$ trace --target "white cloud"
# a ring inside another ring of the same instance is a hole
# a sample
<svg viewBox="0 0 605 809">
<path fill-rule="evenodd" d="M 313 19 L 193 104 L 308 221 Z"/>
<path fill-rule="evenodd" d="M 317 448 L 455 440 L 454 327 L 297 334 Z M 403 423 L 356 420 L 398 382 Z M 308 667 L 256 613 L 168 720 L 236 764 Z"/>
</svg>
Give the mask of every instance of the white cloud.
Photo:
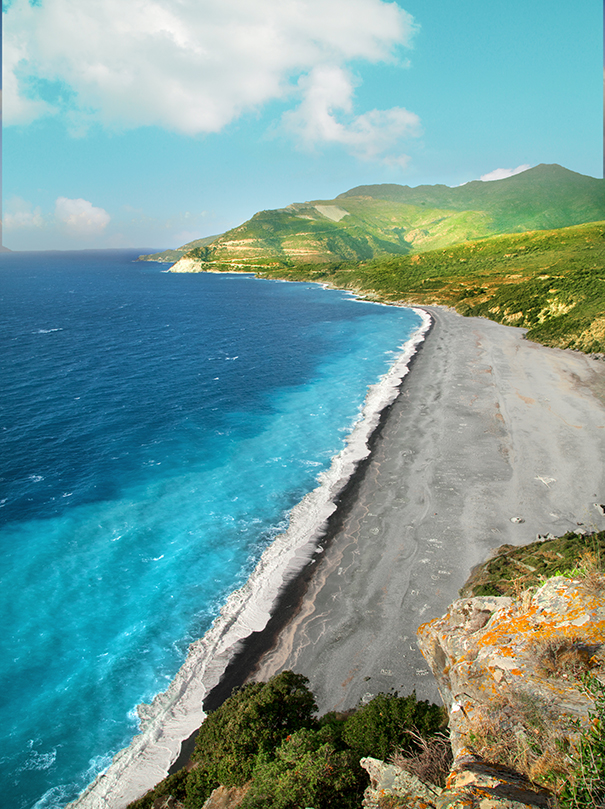
<svg viewBox="0 0 605 809">
<path fill-rule="evenodd" d="M 6 204 L 2 224 L 4 233 L 27 229 L 37 229 L 44 228 L 46 224 L 41 211 L 40 207 L 35 207 L 29 202 L 19 197 L 14 196 Z"/>
<path fill-rule="evenodd" d="M 169 0 L 48 0 L 32 5 L 28 0 L 14 0 L 4 15 L 5 67 L 5 123 L 25 124 L 44 114 L 64 112 L 76 130 L 96 121 L 111 127 L 161 126 L 185 134 L 217 132 L 244 112 L 254 110 L 274 99 L 289 99 L 301 75 L 316 76 L 314 71 L 344 68 L 351 60 L 382 61 L 396 58 L 398 48 L 409 45 L 415 29 L 412 18 L 395 3 L 382 0 Z M 406 110 L 374 111 L 361 116 L 349 125 L 349 143 L 354 134 L 361 154 L 371 155 L 380 129 L 391 132 L 409 125 Z"/>
<path fill-rule="evenodd" d="M 344 145 L 357 156 L 363 159 L 380 159 L 386 162 L 405 165 L 409 158 L 401 152 L 401 139 L 417 136 L 420 132 L 420 120 L 417 115 L 403 108 L 397 107 L 386 110 L 374 110 L 355 116 L 353 114 L 353 81 L 346 71 L 336 66 L 321 66 L 299 80 L 299 86 L 303 99 L 298 108 L 283 115 L 284 127 L 294 133 L 303 144 L 311 147 L 325 143 L 336 143 Z"/>
<path fill-rule="evenodd" d="M 111 219 L 110 215 L 102 208 L 93 206 L 89 201 L 80 198 L 74 199 L 59 197 L 55 204 L 55 216 L 58 222 L 62 223 L 71 234 L 82 236 L 94 236 L 103 232 Z"/>
<path fill-rule="evenodd" d="M 523 172 L 531 168 L 530 164 L 524 164 L 512 169 L 499 168 L 494 170 L 493 171 L 481 176 L 479 179 L 484 182 L 498 180 L 506 178 Z"/>
</svg>

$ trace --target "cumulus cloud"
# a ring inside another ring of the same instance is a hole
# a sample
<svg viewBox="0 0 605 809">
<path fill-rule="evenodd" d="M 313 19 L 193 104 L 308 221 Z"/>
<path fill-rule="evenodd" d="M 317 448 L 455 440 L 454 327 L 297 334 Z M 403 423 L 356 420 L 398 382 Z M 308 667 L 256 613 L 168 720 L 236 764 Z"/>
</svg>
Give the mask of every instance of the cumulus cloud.
<svg viewBox="0 0 605 809">
<path fill-rule="evenodd" d="M 55 204 L 55 217 L 58 222 L 62 223 L 72 235 L 89 236 L 97 235 L 103 232 L 110 221 L 111 217 L 103 208 L 95 207 L 88 201 L 81 198 L 71 199 L 64 197 L 59 197 Z"/>
<path fill-rule="evenodd" d="M 321 66 L 299 80 L 299 87 L 303 98 L 298 108 L 283 115 L 283 123 L 303 144 L 312 147 L 325 143 L 335 143 L 344 145 L 361 159 L 378 159 L 391 163 L 406 164 L 409 158 L 401 152 L 401 140 L 420 135 L 420 120 L 417 115 L 401 107 L 384 110 L 375 109 L 357 116 L 353 115 L 353 80 L 346 70 L 336 66 Z"/>
<path fill-rule="evenodd" d="M 4 15 L 5 123 L 27 123 L 45 114 L 66 113 L 76 129 L 94 120 L 110 127 L 160 126 L 186 134 L 217 132 L 246 111 L 255 110 L 270 101 L 290 99 L 301 76 L 315 77 L 318 69 L 342 68 L 355 59 L 373 62 L 395 59 L 399 48 L 409 45 L 415 29 L 413 18 L 395 3 L 382 0 L 169 0 L 57 0 L 33 4 L 27 0 L 14 0 Z M 389 131 L 403 127 L 406 111 L 397 110 L 368 112 L 349 125 L 349 140 L 356 133 L 360 153 L 371 154 L 380 126 Z M 299 118 L 304 128 L 308 119 Z"/>
<path fill-rule="evenodd" d="M 498 180 L 506 178 L 523 172 L 531 168 L 530 164 L 524 164 L 512 169 L 498 168 L 480 177 L 479 179 L 484 182 Z"/>
<path fill-rule="evenodd" d="M 29 202 L 19 197 L 12 197 L 7 203 L 3 218 L 3 228 L 4 232 L 16 231 L 27 229 L 39 229 L 45 227 L 45 222 L 40 207 L 35 207 Z"/>
</svg>

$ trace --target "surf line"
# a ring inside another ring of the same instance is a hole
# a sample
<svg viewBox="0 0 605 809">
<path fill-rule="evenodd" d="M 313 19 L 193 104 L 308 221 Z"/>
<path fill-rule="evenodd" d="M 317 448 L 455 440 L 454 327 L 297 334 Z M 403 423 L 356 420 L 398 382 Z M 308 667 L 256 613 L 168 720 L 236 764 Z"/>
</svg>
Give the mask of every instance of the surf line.
<svg viewBox="0 0 605 809">
<path fill-rule="evenodd" d="M 67 809 L 122 809 L 153 787 L 166 776 L 180 756 L 182 743 L 193 736 L 206 716 L 204 709 L 217 707 L 231 691 L 234 683 L 227 682 L 217 689 L 227 669 L 241 651 L 245 640 L 266 629 L 284 587 L 295 579 L 313 560 L 330 518 L 337 511 L 339 499 L 357 469 L 371 454 L 371 439 L 381 422 L 382 417 L 399 395 L 402 382 L 409 372 L 412 360 L 432 325 L 432 317 L 423 309 L 410 307 L 421 319 L 421 324 L 401 347 L 401 351 L 387 372 L 373 385 L 369 386 L 360 416 L 346 440 L 344 448 L 333 457 L 330 467 L 318 476 L 318 486 L 306 495 L 290 512 L 288 528 L 268 545 L 245 584 L 230 595 L 206 634 L 190 645 L 187 657 L 166 691 L 158 694 L 151 703 L 137 706 L 141 729 L 128 746 L 117 753 L 110 764 Z M 211 695 L 213 706 L 205 700 Z"/>
</svg>

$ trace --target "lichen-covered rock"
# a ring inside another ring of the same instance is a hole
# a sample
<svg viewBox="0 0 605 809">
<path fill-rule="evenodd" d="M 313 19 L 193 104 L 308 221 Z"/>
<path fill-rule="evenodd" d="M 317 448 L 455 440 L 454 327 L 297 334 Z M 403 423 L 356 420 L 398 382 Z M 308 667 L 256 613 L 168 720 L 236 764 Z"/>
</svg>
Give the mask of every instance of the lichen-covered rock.
<svg viewBox="0 0 605 809">
<path fill-rule="evenodd" d="M 551 805 L 549 793 L 541 790 L 537 790 L 535 786 L 517 773 L 497 765 L 489 764 L 474 756 L 465 756 L 458 759 L 449 776 L 446 788 L 436 802 L 436 809 L 548 809 Z"/>
<path fill-rule="evenodd" d="M 526 591 L 516 600 L 504 597 L 479 597 L 455 601 L 446 615 L 420 627 L 418 634 L 420 647 L 436 678 L 444 703 L 450 714 L 450 734 L 455 759 L 472 752 L 520 770 L 533 779 L 549 771 L 564 772 L 565 764 L 560 741 L 572 738 L 587 721 L 593 701 L 582 686 L 581 677 L 589 673 L 605 677 L 605 605 L 603 580 L 598 577 L 585 581 L 557 577 L 549 580 L 535 592 Z"/>
<path fill-rule="evenodd" d="M 440 787 L 423 783 L 415 776 L 394 765 L 367 756 L 361 759 L 361 766 L 368 772 L 371 782 L 370 786 L 365 790 L 362 806 L 366 809 L 380 809 L 384 804 L 384 798 L 389 795 L 402 800 L 397 803 L 406 809 L 435 809 L 435 802 L 441 791 Z"/>
</svg>

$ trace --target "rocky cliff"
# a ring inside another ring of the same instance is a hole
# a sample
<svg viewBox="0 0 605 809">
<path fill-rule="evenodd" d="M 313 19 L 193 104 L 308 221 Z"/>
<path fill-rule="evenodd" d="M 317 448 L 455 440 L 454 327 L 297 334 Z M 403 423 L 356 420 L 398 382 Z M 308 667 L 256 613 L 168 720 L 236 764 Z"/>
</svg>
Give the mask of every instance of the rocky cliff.
<svg viewBox="0 0 605 809">
<path fill-rule="evenodd" d="M 390 806 L 422 806 L 438 809 L 471 808 L 484 809 L 509 809 L 556 806 L 555 794 L 567 780 L 574 777 L 576 756 L 584 733 L 595 728 L 595 694 L 601 693 L 605 679 L 605 579 L 596 572 L 573 579 L 556 576 L 537 589 L 523 591 L 517 598 L 488 596 L 460 599 L 452 604 L 447 614 L 419 628 L 419 645 L 436 678 L 450 718 L 449 724 L 454 763 L 445 789 L 432 802 L 399 787 L 400 802 Z M 374 789 L 380 790 L 384 774 L 374 767 L 372 775 Z"/>
</svg>

